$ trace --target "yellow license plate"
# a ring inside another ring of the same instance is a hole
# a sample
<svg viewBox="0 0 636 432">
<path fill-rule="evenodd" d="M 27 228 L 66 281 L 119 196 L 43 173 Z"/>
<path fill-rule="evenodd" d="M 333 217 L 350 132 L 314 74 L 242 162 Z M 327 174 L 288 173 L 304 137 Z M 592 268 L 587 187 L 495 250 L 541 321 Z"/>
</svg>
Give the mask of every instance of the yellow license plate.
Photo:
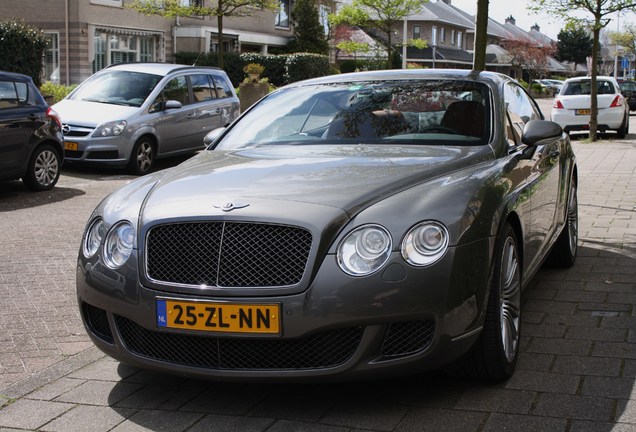
<svg viewBox="0 0 636 432">
<path fill-rule="evenodd" d="M 575 111 L 575 115 L 588 115 L 590 114 L 590 110 L 588 109 L 578 109 L 576 110 Z"/>
<path fill-rule="evenodd" d="M 65 142 L 64 144 L 64 148 L 65 150 L 76 151 L 78 150 L 78 143 L 74 142 Z"/>
<path fill-rule="evenodd" d="M 216 302 L 197 302 L 167 299 L 157 299 L 157 326 L 166 328 L 194 330 L 210 332 L 243 333 L 276 334 L 280 333 L 280 304 L 247 304 Z"/>
</svg>

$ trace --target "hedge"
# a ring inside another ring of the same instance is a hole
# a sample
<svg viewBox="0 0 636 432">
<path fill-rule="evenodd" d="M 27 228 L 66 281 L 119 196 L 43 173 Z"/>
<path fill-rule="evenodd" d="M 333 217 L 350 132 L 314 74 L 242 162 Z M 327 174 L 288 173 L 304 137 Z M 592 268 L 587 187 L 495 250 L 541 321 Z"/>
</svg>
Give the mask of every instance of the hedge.
<svg viewBox="0 0 636 432">
<path fill-rule="evenodd" d="M 36 86 L 40 86 L 43 73 L 43 57 L 47 45 L 47 41 L 42 31 L 27 25 L 23 21 L 8 21 L 0 22 L 0 70 L 20 73 L 31 76 Z"/>
<path fill-rule="evenodd" d="M 273 86 L 282 86 L 289 83 L 305 79 L 328 75 L 331 73 L 327 56 L 309 53 L 282 54 L 278 55 L 255 53 L 225 53 L 224 58 L 224 68 L 235 88 L 246 78 L 242 68 L 249 63 L 257 63 L 266 67 L 262 77 L 267 79 Z M 182 52 L 175 55 L 176 62 L 180 64 L 207 66 L 218 66 L 216 53 L 202 53 Z"/>
</svg>

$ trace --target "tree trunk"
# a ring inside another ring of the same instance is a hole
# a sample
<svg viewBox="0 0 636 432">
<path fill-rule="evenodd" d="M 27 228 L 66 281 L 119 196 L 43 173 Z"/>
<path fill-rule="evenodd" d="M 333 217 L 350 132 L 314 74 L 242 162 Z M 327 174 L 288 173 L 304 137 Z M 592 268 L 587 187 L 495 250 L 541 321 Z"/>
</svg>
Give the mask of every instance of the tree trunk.
<svg viewBox="0 0 636 432">
<path fill-rule="evenodd" d="M 218 35 L 217 33 L 218 47 L 218 51 L 217 55 L 218 63 L 218 67 L 222 69 L 224 68 L 224 54 L 223 31 L 223 17 L 221 13 L 217 14 Z"/>
<path fill-rule="evenodd" d="M 485 70 L 486 57 L 487 35 L 488 16 L 489 0 L 477 0 L 477 10 L 475 22 L 475 38 L 474 47 L 473 70 L 481 71 Z"/>
<path fill-rule="evenodd" d="M 387 65 L 386 69 L 392 69 L 392 41 L 391 32 L 392 34 L 391 27 L 393 26 L 389 26 L 389 30 L 387 33 L 388 43 L 387 54 L 388 56 L 387 61 Z"/>
<path fill-rule="evenodd" d="M 589 127 L 590 130 L 589 135 L 591 141 L 593 142 L 597 141 L 598 112 L 597 89 L 596 79 L 598 67 L 599 39 L 600 31 L 598 27 L 599 19 L 596 19 L 597 24 L 594 28 L 593 33 L 592 67 L 591 76 L 591 87 L 590 91 L 591 103 L 591 107 Z"/>
</svg>

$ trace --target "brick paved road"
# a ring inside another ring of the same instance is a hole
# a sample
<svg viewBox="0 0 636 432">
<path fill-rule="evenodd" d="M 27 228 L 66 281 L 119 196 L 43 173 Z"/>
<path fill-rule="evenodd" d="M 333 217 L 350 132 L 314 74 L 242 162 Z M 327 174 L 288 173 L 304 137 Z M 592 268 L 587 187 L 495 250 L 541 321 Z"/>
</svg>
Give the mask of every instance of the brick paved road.
<svg viewBox="0 0 636 432">
<path fill-rule="evenodd" d="M 28 193 L 19 182 L 0 183 L 0 296 L 0 431 L 19 430 L 75 431 L 84 430 L 295 431 L 503 431 L 636 431 L 636 227 L 636 143 L 631 141 L 590 143 L 574 142 L 580 170 L 579 202 L 581 247 L 578 263 L 568 271 L 542 270 L 524 293 L 522 350 L 517 373 L 505 383 L 494 385 L 454 380 L 435 374 L 377 382 L 303 385 L 223 384 L 181 379 L 132 369 L 102 355 L 86 338 L 77 313 L 74 289 L 74 263 L 85 221 L 103 196 L 130 178 L 115 172 L 92 173 L 66 170 L 56 190 L 42 194 Z"/>
</svg>

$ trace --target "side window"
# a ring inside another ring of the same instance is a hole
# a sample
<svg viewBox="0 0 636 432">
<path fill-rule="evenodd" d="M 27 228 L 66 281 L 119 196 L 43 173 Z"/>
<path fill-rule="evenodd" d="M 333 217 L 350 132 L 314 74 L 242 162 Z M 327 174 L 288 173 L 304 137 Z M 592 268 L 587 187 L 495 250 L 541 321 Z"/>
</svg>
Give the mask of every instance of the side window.
<svg viewBox="0 0 636 432">
<path fill-rule="evenodd" d="M 14 108 L 18 106 L 18 99 L 14 82 L 10 81 L 0 81 L 0 109 Z"/>
<path fill-rule="evenodd" d="M 191 82 L 194 103 L 199 102 L 210 100 L 216 98 L 216 95 L 211 87 L 210 82 L 208 75 L 192 75 L 189 77 Z"/>
<path fill-rule="evenodd" d="M 504 97 L 510 119 L 517 135 L 521 136 L 526 123 L 531 120 L 536 119 L 541 119 L 542 117 L 535 105 L 527 94 L 519 85 L 511 83 L 506 83 L 504 90 Z"/>
<path fill-rule="evenodd" d="M 171 100 L 175 100 L 181 102 L 183 106 L 189 104 L 188 89 L 187 82 L 185 76 L 179 76 L 169 81 L 164 88 L 163 93 L 164 101 Z"/>
<path fill-rule="evenodd" d="M 227 80 L 222 77 L 223 76 L 213 75 L 211 78 L 213 79 L 214 87 L 216 91 L 217 98 L 229 98 L 233 96 L 233 94 L 230 85 Z"/>
</svg>

